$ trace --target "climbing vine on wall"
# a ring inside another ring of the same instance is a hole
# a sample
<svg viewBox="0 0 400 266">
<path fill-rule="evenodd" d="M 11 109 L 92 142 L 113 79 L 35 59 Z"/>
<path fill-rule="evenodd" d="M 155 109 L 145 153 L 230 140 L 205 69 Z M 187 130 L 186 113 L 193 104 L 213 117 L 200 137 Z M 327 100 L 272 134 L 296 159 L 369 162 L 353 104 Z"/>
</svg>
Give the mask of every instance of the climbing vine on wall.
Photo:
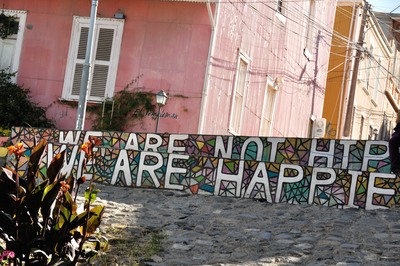
<svg viewBox="0 0 400 266">
<path fill-rule="evenodd" d="M 146 112 L 154 111 L 156 106 L 153 104 L 154 98 L 154 94 L 149 92 L 144 91 L 144 87 L 135 87 L 135 85 L 141 76 L 140 75 L 125 86 L 123 90 L 116 92 L 113 98 L 107 99 L 101 104 L 89 106 L 87 110 L 94 115 L 93 125 L 93 129 L 98 130 L 108 130 L 123 131 L 127 124 L 141 119 Z M 144 112 L 133 112 L 138 109 L 146 111 Z"/>
</svg>

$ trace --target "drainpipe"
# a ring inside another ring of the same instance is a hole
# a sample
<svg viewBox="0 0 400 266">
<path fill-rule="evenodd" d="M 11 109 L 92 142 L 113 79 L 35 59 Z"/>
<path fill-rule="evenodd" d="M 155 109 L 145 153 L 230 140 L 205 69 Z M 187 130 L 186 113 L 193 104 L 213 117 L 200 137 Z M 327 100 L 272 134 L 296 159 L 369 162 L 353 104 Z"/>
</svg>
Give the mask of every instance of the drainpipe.
<svg viewBox="0 0 400 266">
<path fill-rule="evenodd" d="M 210 4 L 210 0 L 207 0 L 206 4 L 210 20 L 211 28 L 212 30 L 211 35 L 208 55 L 203 86 L 202 96 L 202 100 L 200 110 L 200 114 L 198 128 L 198 133 L 201 134 L 204 132 L 203 126 L 204 128 L 205 113 L 207 105 L 208 92 L 209 76 L 210 69 L 211 65 L 211 57 L 213 53 L 214 47 L 214 42 L 216 31 L 215 29 L 216 23 L 215 19 L 219 9 L 219 4 L 217 1 L 215 11 L 213 16 Z"/>
<path fill-rule="evenodd" d="M 93 39 L 93 34 L 95 26 L 96 16 L 97 12 L 98 0 L 92 0 L 92 6 L 91 10 L 89 30 L 85 57 L 85 61 L 83 65 L 82 76 L 81 81 L 79 101 L 78 106 L 76 126 L 76 130 L 83 130 L 87 103 L 87 99 L 89 90 L 89 85 L 90 73 L 92 53 Z"/>
</svg>

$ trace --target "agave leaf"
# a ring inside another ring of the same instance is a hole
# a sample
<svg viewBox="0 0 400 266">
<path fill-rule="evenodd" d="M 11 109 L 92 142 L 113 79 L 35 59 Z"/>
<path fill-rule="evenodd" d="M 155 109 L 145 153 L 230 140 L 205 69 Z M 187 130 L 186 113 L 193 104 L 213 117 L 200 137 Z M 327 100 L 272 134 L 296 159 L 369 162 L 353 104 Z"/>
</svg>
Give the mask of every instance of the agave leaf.
<svg viewBox="0 0 400 266">
<path fill-rule="evenodd" d="M 40 162 L 41 162 L 44 151 L 47 145 L 47 142 L 44 138 L 38 145 L 34 147 L 31 153 L 31 155 L 29 159 L 27 173 L 27 185 L 28 193 L 32 193 L 31 192 L 35 187 L 35 178 L 37 171 L 38 171 Z"/>
<path fill-rule="evenodd" d="M 75 229 L 80 226 L 84 225 L 84 224 L 86 220 L 87 214 L 86 210 L 78 215 L 73 215 L 72 214 L 70 223 L 68 227 L 68 231 L 74 230 Z"/>
<path fill-rule="evenodd" d="M 89 196 L 90 198 L 90 204 L 91 204 L 95 201 L 97 197 L 97 193 L 101 192 L 100 191 L 99 189 L 90 189 L 90 187 L 89 187 L 85 190 L 84 195 L 85 199 L 88 203 L 89 201 Z"/>
<path fill-rule="evenodd" d="M 64 193 L 64 198 L 63 205 L 68 208 L 72 211 L 72 210 L 74 203 L 71 195 L 68 191 Z"/>
<path fill-rule="evenodd" d="M 54 182 L 46 186 L 44 190 L 43 195 L 41 202 L 41 212 L 44 219 L 45 220 L 49 216 L 49 212 L 50 208 L 57 196 L 61 186 L 61 179 L 59 179 Z"/>
<path fill-rule="evenodd" d="M 0 197 L 1 199 L 2 195 L 9 194 L 15 194 L 16 190 L 16 183 L 14 179 L 13 178 L 13 172 L 5 168 L 3 168 L 3 172 L 1 172 L 0 179 Z"/>
<path fill-rule="evenodd" d="M 7 167 L 2 167 L 3 172 L 2 173 L 1 179 L 5 181 L 6 181 L 6 178 L 9 178 L 7 179 L 15 184 L 15 180 L 14 177 L 15 171 L 14 171 L 11 169 Z"/>
<path fill-rule="evenodd" d="M 37 186 L 33 189 L 29 195 L 27 195 L 24 201 L 30 213 L 32 218 L 37 217 L 41 204 L 43 197 L 44 191 L 47 185 L 48 181 L 44 180 Z"/>
<path fill-rule="evenodd" d="M 90 213 L 90 217 L 87 226 L 87 233 L 90 234 L 94 233 L 97 228 L 99 227 L 101 220 L 105 207 L 100 205 L 91 209 Z"/>
<path fill-rule="evenodd" d="M 0 211 L 4 211 L 4 212 L 13 216 L 16 212 L 18 207 L 18 201 L 15 195 L 13 194 L 3 194 L 1 195 L 0 206 Z"/>
<path fill-rule="evenodd" d="M 70 220 L 71 214 L 72 216 L 71 210 L 66 207 L 62 205 L 60 207 L 60 214 L 61 214 L 58 219 L 58 221 L 55 227 L 59 229 L 63 227 L 65 223 L 66 223 Z"/>
<path fill-rule="evenodd" d="M 13 221 L 10 215 L 2 211 L 0 211 L 0 234 L 6 234 L 9 239 L 11 235 L 14 239 L 15 238 L 16 232 L 16 226 Z"/>
<path fill-rule="evenodd" d="M 66 150 L 65 150 L 54 156 L 54 157 L 49 166 L 47 169 L 47 178 L 48 178 L 50 183 L 53 183 L 63 166 L 64 162 L 64 158 Z"/>
<path fill-rule="evenodd" d="M 95 258 L 98 257 L 99 253 L 98 251 L 94 250 L 90 250 L 86 252 L 85 251 L 85 256 L 86 260 L 89 265 L 92 264 Z"/>
</svg>

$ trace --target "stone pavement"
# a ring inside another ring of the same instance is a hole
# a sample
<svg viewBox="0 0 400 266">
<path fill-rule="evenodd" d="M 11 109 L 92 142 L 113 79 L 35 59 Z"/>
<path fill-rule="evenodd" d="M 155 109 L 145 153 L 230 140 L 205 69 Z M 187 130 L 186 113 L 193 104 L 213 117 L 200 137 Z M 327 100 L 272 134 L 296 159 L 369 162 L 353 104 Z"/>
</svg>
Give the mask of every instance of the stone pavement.
<svg viewBox="0 0 400 266">
<path fill-rule="evenodd" d="M 191 195 L 180 191 L 140 189 L 109 186 L 96 184 L 96 188 L 100 189 L 96 203 L 105 204 L 106 208 L 100 230 L 108 226 L 124 228 L 126 234 L 138 229 L 159 230 L 167 236 L 163 241 L 164 251 L 154 256 L 148 264 L 157 266 L 166 265 L 262 265 L 400 265 L 400 207 L 376 210 L 350 209 L 341 209 L 312 205 L 271 204 L 255 200 L 199 195 Z M 121 255 L 117 265 L 132 265 Z"/>
</svg>

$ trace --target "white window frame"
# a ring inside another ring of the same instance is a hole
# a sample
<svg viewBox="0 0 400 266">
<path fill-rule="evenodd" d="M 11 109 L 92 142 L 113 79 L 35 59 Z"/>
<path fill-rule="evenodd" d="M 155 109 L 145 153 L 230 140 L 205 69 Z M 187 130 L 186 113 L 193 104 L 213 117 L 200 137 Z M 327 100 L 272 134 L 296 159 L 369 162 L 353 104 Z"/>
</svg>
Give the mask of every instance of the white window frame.
<svg viewBox="0 0 400 266">
<path fill-rule="evenodd" d="M 241 130 L 246 98 L 248 83 L 248 74 L 250 66 L 250 58 L 240 51 L 239 53 L 235 77 L 234 89 L 232 96 L 232 101 L 230 115 L 229 130 L 232 134 L 236 135 L 240 134 Z M 240 95 L 239 84 L 240 80 L 241 62 L 243 62 L 246 66 L 245 73 L 243 81 L 243 90 L 242 95 Z M 236 106 L 236 100 L 237 96 L 242 98 L 240 106 Z M 235 122 L 235 114 L 237 120 Z M 237 122 L 237 125 L 234 123 Z"/>
<path fill-rule="evenodd" d="M 378 59 L 376 71 L 377 71 L 375 77 L 375 85 L 373 89 L 372 99 L 375 103 L 377 102 L 377 98 L 380 85 L 381 71 L 382 60 L 381 59 L 379 55 L 378 54 Z"/>
<path fill-rule="evenodd" d="M 359 139 L 361 140 L 363 139 L 364 131 L 366 116 L 366 115 L 362 113 L 360 116 L 360 122 L 359 135 Z"/>
<path fill-rule="evenodd" d="M 375 47 L 371 44 L 370 44 L 368 60 L 368 64 L 366 68 L 366 86 L 365 86 L 368 93 L 370 92 L 370 88 L 369 90 L 370 84 L 371 72 L 372 64 L 372 60 L 374 48 Z"/>
<path fill-rule="evenodd" d="M 97 18 L 93 38 L 93 53 L 91 65 L 94 66 L 96 53 L 98 32 L 100 28 L 110 28 L 114 29 L 114 35 L 111 52 L 105 93 L 103 97 L 90 96 L 90 91 L 87 98 L 88 102 L 100 102 L 113 97 L 116 80 L 120 50 L 122 39 L 124 23 L 124 19 L 101 18 Z M 74 16 L 70 42 L 68 58 L 62 95 L 62 100 L 79 100 L 79 95 L 72 95 L 72 91 L 76 62 L 85 60 L 77 60 L 77 56 L 79 45 L 80 32 L 82 27 L 89 27 L 90 21 L 89 17 Z M 93 71 L 94 67 L 91 67 L 91 72 Z M 89 74 L 92 76 L 92 73 Z"/>
<path fill-rule="evenodd" d="M 286 8 L 284 0 L 276 0 L 276 16 L 281 22 L 281 23 L 285 24 L 286 22 L 286 18 L 285 16 L 286 12 Z"/>
<path fill-rule="evenodd" d="M 284 5 L 283 0 L 276 0 L 277 4 L 277 12 L 281 13 L 282 15 L 283 13 Z"/>
<path fill-rule="evenodd" d="M 266 86 L 265 91 L 262 111 L 261 116 L 261 121 L 260 125 L 259 134 L 261 136 L 271 136 L 271 133 L 273 128 L 273 124 L 275 113 L 276 107 L 277 95 L 279 88 L 277 83 L 275 82 L 269 77 L 268 77 Z"/>
<path fill-rule="evenodd" d="M 316 0 L 309 0 L 308 15 L 307 13 L 306 20 L 306 36 L 305 47 L 303 51 L 304 56 L 310 61 L 312 60 L 313 54 L 314 42 L 313 38 L 314 24 L 314 20 L 316 19 L 315 15 L 316 9 Z"/>
<path fill-rule="evenodd" d="M 16 74 L 11 80 L 15 83 L 17 78 L 21 54 L 23 39 L 24 34 L 26 25 L 26 21 L 27 11 L 23 10 L 11 10 L 1 9 L 0 12 L 4 12 L 5 16 L 6 15 L 16 16 L 18 20 L 19 24 L 18 35 L 14 36 L 11 37 L 16 38 L 16 42 L 13 61 L 12 64 L 11 73 L 17 72 L 16 73 Z"/>
</svg>

